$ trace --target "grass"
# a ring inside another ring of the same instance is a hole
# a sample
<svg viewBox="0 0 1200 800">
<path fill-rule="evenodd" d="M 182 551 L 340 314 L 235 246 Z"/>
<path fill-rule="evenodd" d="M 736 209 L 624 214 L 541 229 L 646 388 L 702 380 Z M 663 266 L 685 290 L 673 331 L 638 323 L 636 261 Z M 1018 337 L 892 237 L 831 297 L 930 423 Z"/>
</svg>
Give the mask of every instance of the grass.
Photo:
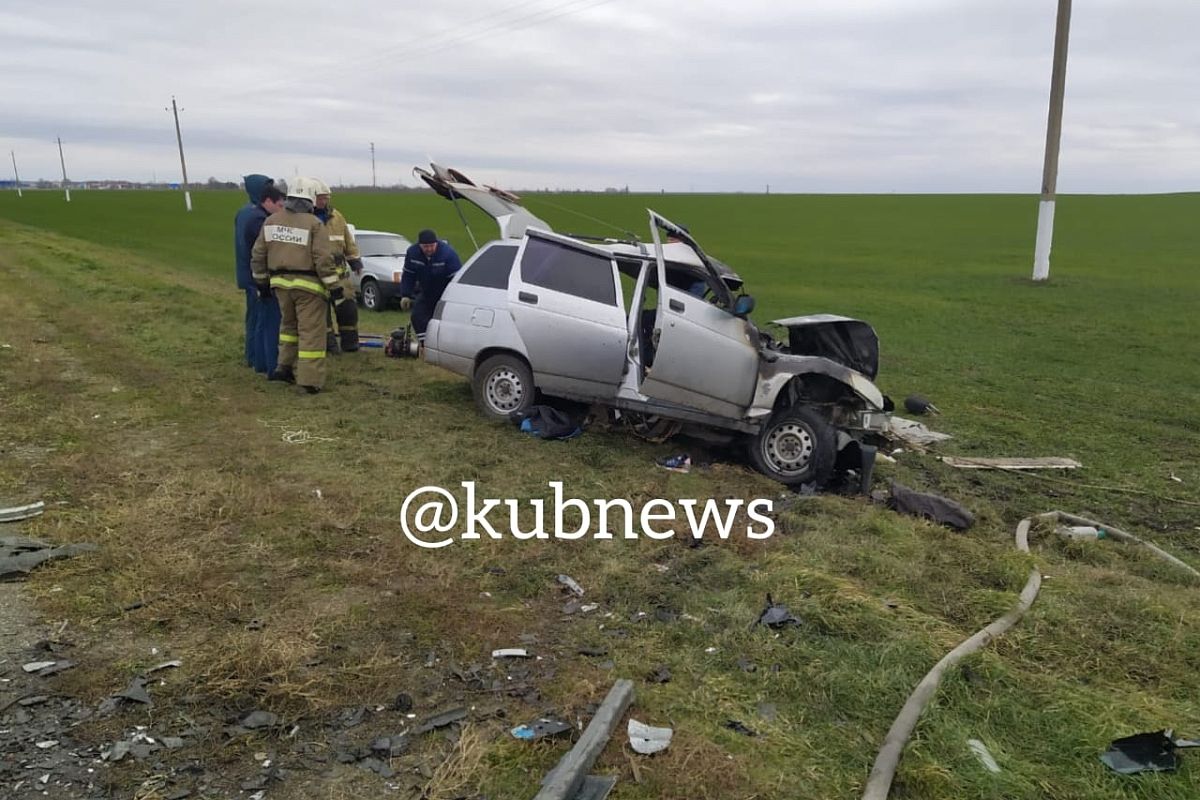
<svg viewBox="0 0 1200 800">
<path fill-rule="evenodd" d="M 1060 198 L 1050 284 L 1029 283 L 1036 200 L 1024 197 L 530 196 L 528 206 L 561 230 L 598 230 L 561 206 L 641 232 L 647 205 L 690 227 L 710 252 L 735 266 L 759 301 L 756 320 L 826 310 L 871 320 L 881 336 L 881 387 L 897 399 L 919 390 L 944 410 L 935 425 L 957 437 L 941 450 L 964 455 L 1071 455 L 1086 468 L 1052 478 L 956 470 L 909 453 L 879 475 L 964 501 L 980 520 L 965 536 L 897 516 L 851 497 L 804 500 L 785 513 L 772 540 L 685 547 L 681 541 L 475 543 L 432 552 L 412 547 L 397 530 L 400 505 L 411 488 L 475 480 L 490 497 L 546 498 L 553 479 L 581 498 L 775 497 L 779 489 L 735 462 L 681 476 L 654 469 L 652 460 L 680 444 L 648 445 L 617 431 L 593 431 L 570 443 L 538 443 L 476 416 L 465 381 L 425 365 L 364 353 L 331 363 L 330 393 L 308 399 L 251 377 L 238 363 L 241 296 L 233 286 L 230 235 L 238 195 L 198 192 L 188 216 L 174 194 L 76 192 L 69 207 L 53 192 L 0 197 L 0 343 L 0 497 L 62 503 L 27 528 L 32 535 L 102 544 L 99 554 L 42 568 L 29 582 L 44 611 L 89 645 L 60 685 L 97 700 L 146 665 L 177 656 L 185 665 L 156 692 L 151 724 L 167 726 L 180 709 L 207 708 L 228 716 L 263 707 L 318 727 L 348 705 L 387 705 L 399 690 L 416 697 L 420 716 L 471 697 L 472 723 L 454 744 L 430 735 L 393 765 L 432 796 L 528 797 L 566 744 L 515 742 L 506 728 L 549 710 L 583 720 L 617 676 L 638 680 L 634 717 L 677 729 L 672 748 L 651 760 L 610 744 L 597 769 L 621 775 L 615 798 L 856 798 L 884 733 L 913 685 L 946 650 L 1009 607 L 1034 561 L 1050 576 L 1029 617 L 948 678 L 905 752 L 893 798 L 1193 798 L 1200 774 L 1186 755 L 1180 773 L 1128 779 L 1107 773 L 1095 756 L 1115 736 L 1163 727 L 1200 731 L 1200 590 L 1169 567 L 1117 545 L 1066 544 L 1039 536 L 1032 560 L 1014 552 L 1010 532 L 1020 517 L 1057 507 L 1106 520 L 1200 564 L 1196 310 L 1199 195 Z M 471 248 L 449 203 L 415 194 L 334 197 L 355 225 L 408 234 L 432 224 L 466 254 Z M 246 745 L 213 737 L 202 744 L 204 763 L 235 775 L 247 764 Z M 780 634 L 750 627 L 768 591 L 805 622 Z M 354 770 L 319 786 L 293 785 L 295 796 L 349 796 L 378 789 Z M 557 573 L 576 576 L 602 611 L 565 617 Z M 490 663 L 492 648 L 519 645 L 524 633 L 544 660 L 516 667 Z M 453 676 L 472 668 L 515 689 L 494 697 Z M 123 763 L 108 776 L 119 796 L 148 776 Z M 985 773 L 964 743 L 983 739 L 1004 770 Z M 389 331 L 404 315 L 363 313 L 363 330 Z M 386 735 L 405 720 L 384 710 L 365 727 Z M 286 445 L 283 430 L 305 429 L 333 441 Z M 80 736 L 102 741 L 121 720 L 81 725 Z M 643 680 L 659 664 L 674 674 L 666 685 Z M 750 739 L 724 727 L 737 719 L 761 734 Z M 603 658 L 576 656 L 581 645 L 608 649 Z M 476 235 L 491 236 L 490 223 L 471 217 Z"/>
</svg>

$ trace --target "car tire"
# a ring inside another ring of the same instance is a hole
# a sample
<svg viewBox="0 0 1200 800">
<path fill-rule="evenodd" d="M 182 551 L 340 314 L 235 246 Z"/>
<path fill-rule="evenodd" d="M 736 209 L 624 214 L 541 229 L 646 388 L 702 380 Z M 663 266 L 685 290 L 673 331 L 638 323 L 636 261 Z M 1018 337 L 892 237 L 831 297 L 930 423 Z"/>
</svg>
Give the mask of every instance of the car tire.
<svg viewBox="0 0 1200 800">
<path fill-rule="evenodd" d="M 498 421 L 508 421 L 512 414 L 523 412 L 535 403 L 536 390 L 531 369 L 522 359 L 513 354 L 498 354 L 485 359 L 474 372 L 472 387 L 477 406 L 486 418 Z"/>
<path fill-rule="evenodd" d="M 817 411 L 810 407 L 794 406 L 774 414 L 762 429 L 749 439 L 749 453 L 751 461 L 756 469 L 776 481 L 792 487 L 810 483 L 821 487 L 831 478 L 836 456 L 836 441 L 833 429 Z"/>
<path fill-rule="evenodd" d="M 385 304 L 378 284 L 373 278 L 365 278 L 361 281 L 360 288 L 360 293 L 362 306 L 368 310 L 380 312 L 384 310 Z"/>
</svg>

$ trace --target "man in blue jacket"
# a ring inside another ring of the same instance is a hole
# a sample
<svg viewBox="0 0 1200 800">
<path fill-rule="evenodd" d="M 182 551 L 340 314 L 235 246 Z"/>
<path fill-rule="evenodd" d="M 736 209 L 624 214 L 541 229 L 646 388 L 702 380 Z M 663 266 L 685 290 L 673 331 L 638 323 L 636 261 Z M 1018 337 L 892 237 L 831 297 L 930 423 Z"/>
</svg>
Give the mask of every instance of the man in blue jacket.
<svg viewBox="0 0 1200 800">
<path fill-rule="evenodd" d="M 412 310 L 411 321 L 419 342 L 423 345 L 428 324 L 446 287 L 461 265 L 459 257 L 446 240 L 439 240 L 434 230 L 426 229 L 419 232 L 417 244 L 410 246 L 406 254 L 399 292 L 401 299 L 401 310 Z M 413 296 L 419 283 L 420 291 L 414 303 Z"/>
<path fill-rule="evenodd" d="M 251 251 L 266 218 L 280 209 L 285 194 L 267 175 L 253 174 L 243 177 L 249 203 L 237 212 L 235 223 L 236 280 L 239 288 L 245 292 L 246 301 L 245 322 L 245 357 L 247 365 L 268 376 L 273 373 L 277 360 L 280 315 L 278 304 L 269 292 L 260 293 L 252 280 L 250 262 Z"/>
</svg>

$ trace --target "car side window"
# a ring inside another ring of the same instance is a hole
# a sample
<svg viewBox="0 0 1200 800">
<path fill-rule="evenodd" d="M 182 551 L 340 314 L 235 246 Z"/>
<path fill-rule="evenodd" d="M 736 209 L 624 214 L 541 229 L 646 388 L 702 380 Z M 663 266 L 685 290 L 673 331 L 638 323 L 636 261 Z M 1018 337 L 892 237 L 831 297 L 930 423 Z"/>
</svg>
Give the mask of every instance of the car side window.
<svg viewBox="0 0 1200 800">
<path fill-rule="evenodd" d="M 524 282 L 612 306 L 618 306 L 612 262 L 607 258 L 536 238 L 528 238 L 521 263 L 521 277 Z"/>
<path fill-rule="evenodd" d="M 511 270 L 517 251 L 517 247 L 507 246 L 494 246 L 482 251 L 458 281 L 462 284 L 507 290 Z"/>
</svg>

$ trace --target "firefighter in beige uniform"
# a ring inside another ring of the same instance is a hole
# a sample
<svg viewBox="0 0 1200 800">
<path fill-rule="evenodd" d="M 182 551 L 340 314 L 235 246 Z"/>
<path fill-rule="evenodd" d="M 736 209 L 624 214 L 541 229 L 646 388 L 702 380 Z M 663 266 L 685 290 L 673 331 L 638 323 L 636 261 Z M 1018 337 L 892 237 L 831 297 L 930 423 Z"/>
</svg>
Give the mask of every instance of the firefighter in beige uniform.
<svg viewBox="0 0 1200 800">
<path fill-rule="evenodd" d="M 266 219 L 252 251 L 251 264 L 254 282 L 261 287 L 269 285 L 278 299 L 281 315 L 277 377 L 295 382 L 311 394 L 323 388 L 325 373 L 325 337 L 328 302 L 343 295 L 335 270 L 330 243 L 321 223 L 312 213 L 318 184 L 314 179 L 300 177 L 289 182 L 284 208 Z"/>
<path fill-rule="evenodd" d="M 359 350 L 358 313 L 354 287 L 349 272 L 361 273 L 363 266 L 358 248 L 351 230 L 343 214 L 329 204 L 331 192 L 326 184 L 318 181 L 314 213 L 323 224 L 331 243 L 335 265 L 343 295 L 342 300 L 331 304 L 331 317 L 327 330 L 327 352 L 338 353 L 338 339 L 334 337 L 332 317 L 336 317 L 341 351 L 352 352 Z"/>
</svg>

